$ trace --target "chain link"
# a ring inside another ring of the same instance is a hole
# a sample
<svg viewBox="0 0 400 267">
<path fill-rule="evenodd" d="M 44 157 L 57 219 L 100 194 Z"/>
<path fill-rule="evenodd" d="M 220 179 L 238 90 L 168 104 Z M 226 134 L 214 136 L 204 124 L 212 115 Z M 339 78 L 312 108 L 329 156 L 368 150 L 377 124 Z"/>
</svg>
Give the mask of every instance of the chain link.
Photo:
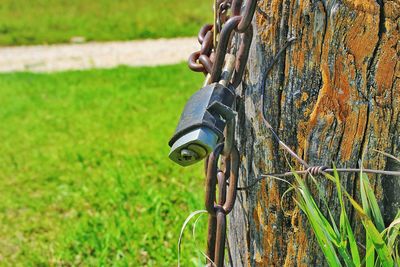
<svg viewBox="0 0 400 267">
<path fill-rule="evenodd" d="M 197 72 L 201 72 L 212 75 L 210 81 L 212 83 L 219 80 L 224 62 L 225 56 L 229 51 L 234 33 L 238 33 L 240 40 L 239 48 L 235 56 L 236 57 L 235 72 L 233 76 L 231 84 L 235 88 L 240 84 L 247 60 L 253 34 L 253 30 L 251 23 L 256 8 L 257 0 L 246 0 L 244 10 L 241 14 L 241 8 L 243 4 L 243 0 L 228 0 L 222 1 L 220 0 L 215 3 L 218 8 L 216 12 L 217 16 L 214 25 L 208 23 L 199 30 L 198 39 L 202 49 L 191 54 L 188 61 L 189 68 Z M 213 36 L 219 36 L 215 42 Z M 231 17 L 228 14 L 230 9 Z M 216 42 L 216 48 L 214 45 Z"/>
<path fill-rule="evenodd" d="M 224 144 L 219 144 L 216 148 L 213 153 L 211 153 L 207 161 L 206 176 L 206 190 L 205 205 L 209 215 L 209 220 L 207 246 L 208 265 L 223 266 L 225 249 L 226 235 L 226 217 L 232 210 L 236 199 L 239 164 L 239 153 L 236 147 L 233 147 L 229 155 L 225 157 L 222 153 Z M 220 159 L 223 167 L 221 170 L 217 165 Z M 217 197 L 217 187 L 218 189 L 218 200 Z"/>
<path fill-rule="evenodd" d="M 199 30 L 198 41 L 201 46 L 200 50 L 191 54 L 188 61 L 189 68 L 197 72 L 202 72 L 207 76 L 205 84 L 217 82 L 224 79 L 224 64 L 228 66 L 228 59 L 232 59 L 233 75 L 226 81 L 226 85 L 234 89 L 241 83 L 248 57 L 253 35 L 253 29 L 251 23 L 257 4 L 257 0 L 248 0 L 243 4 L 244 0 L 215 0 L 214 11 L 214 23 L 205 25 Z M 230 118 L 227 122 L 225 133 L 225 142 L 218 145 L 205 161 L 206 185 L 205 207 L 209 214 L 208 225 L 207 252 L 207 266 L 215 266 L 220 267 L 224 266 L 224 260 L 226 237 L 226 216 L 232 211 L 236 199 L 239 164 L 239 153 L 234 143 L 235 118 Z M 237 47 L 233 44 L 234 40 L 239 42 Z"/>
</svg>

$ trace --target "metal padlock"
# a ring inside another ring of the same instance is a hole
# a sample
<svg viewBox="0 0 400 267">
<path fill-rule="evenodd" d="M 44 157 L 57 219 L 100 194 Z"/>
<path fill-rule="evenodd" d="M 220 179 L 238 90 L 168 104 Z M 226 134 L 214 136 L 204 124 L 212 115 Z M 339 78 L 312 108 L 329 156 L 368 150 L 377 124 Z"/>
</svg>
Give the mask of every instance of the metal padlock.
<svg viewBox="0 0 400 267">
<path fill-rule="evenodd" d="M 171 139 L 169 143 L 171 150 L 169 155 L 170 159 L 183 166 L 187 166 L 195 163 L 201 160 L 211 153 L 218 143 L 223 140 L 223 131 L 225 127 L 227 117 L 232 116 L 233 112 L 231 108 L 235 98 L 235 94 L 233 90 L 220 83 L 214 83 L 205 86 L 194 94 L 187 103 L 183 111 L 174 135 Z"/>
</svg>

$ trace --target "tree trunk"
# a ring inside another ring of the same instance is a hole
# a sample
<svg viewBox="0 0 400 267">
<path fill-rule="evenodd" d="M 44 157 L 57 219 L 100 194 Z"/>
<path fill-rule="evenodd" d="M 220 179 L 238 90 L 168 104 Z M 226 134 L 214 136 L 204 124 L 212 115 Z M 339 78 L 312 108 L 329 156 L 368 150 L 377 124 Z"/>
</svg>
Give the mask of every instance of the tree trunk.
<svg viewBox="0 0 400 267">
<path fill-rule="evenodd" d="M 277 173 L 291 170 L 288 163 L 298 169 L 302 166 L 281 149 L 262 121 L 263 108 L 267 118 L 282 140 L 288 145 L 311 166 L 332 166 L 332 161 L 339 167 L 359 167 L 358 161 L 363 157 L 363 166 L 369 168 L 399 170 L 400 166 L 374 150 L 383 151 L 399 157 L 400 153 L 400 71 L 399 54 L 400 0 L 321 0 L 266 0 L 259 1 L 254 23 L 255 37 L 250 54 L 249 65 L 237 104 L 238 116 L 237 142 L 241 157 L 240 179 L 239 186 L 252 183 L 263 173 Z M 304 216 L 296 206 L 290 194 L 280 199 L 288 187 L 285 183 L 271 179 L 265 179 L 247 191 L 239 192 L 235 207 L 230 216 L 229 235 L 230 247 L 233 257 L 233 266 L 321 266 L 326 265 L 324 257 Z M 392 220 L 400 205 L 400 177 L 370 176 L 387 223 Z M 337 217 L 339 208 L 334 185 L 321 178 L 324 196 Z M 340 173 L 341 182 L 358 200 L 359 182 L 358 175 Z M 293 37 L 298 38 L 286 50 L 268 73 L 267 69 L 276 54 L 288 38 Z M 359 237 L 364 235 L 355 212 L 350 212 L 351 220 Z M 265 85 L 264 109 L 261 105 L 262 89 Z M 283 209 L 291 214 L 284 214 Z"/>
</svg>

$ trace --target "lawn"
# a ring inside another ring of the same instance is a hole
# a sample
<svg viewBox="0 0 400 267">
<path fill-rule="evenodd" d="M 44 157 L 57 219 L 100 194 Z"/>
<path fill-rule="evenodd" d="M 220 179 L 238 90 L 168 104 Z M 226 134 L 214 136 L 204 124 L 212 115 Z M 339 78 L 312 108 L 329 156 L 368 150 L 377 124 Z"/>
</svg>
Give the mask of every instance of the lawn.
<svg viewBox="0 0 400 267">
<path fill-rule="evenodd" d="M 184 36 L 193 36 L 197 34 L 200 26 L 212 20 L 212 1 L 187 0 L 183 1 L 169 0 L 149 0 L 145 1 L 135 0 L 116 0 L 112 1 L 108 0 L 0 0 L 0 45 L 14 45 L 56 43 L 70 42 L 72 37 L 82 36 L 88 41 L 130 40 L 136 39 Z"/>
<path fill-rule="evenodd" d="M 200 86 L 202 77 L 187 70 L 186 65 L 180 65 L 150 68 L 132 68 L 122 67 L 110 70 L 96 70 L 46 74 L 17 73 L 0 75 L 0 265 L 41 266 L 55 265 L 108 266 L 175 266 L 177 257 L 177 242 L 182 223 L 191 211 L 203 208 L 203 178 L 200 164 L 189 168 L 181 168 L 168 159 L 168 140 L 173 132 L 181 110 L 186 100 Z M 198 252 L 188 229 L 184 242 L 184 267 L 198 260 Z M 199 234 L 197 242 L 204 244 L 206 217 L 198 228 Z"/>
</svg>

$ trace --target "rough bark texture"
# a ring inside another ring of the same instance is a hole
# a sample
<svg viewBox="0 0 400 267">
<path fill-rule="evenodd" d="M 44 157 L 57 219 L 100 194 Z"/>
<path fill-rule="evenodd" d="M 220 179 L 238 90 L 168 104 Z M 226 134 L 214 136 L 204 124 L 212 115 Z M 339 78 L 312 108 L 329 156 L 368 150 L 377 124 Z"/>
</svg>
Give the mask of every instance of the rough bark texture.
<svg viewBox="0 0 400 267">
<path fill-rule="evenodd" d="M 331 166 L 334 161 L 338 167 L 357 167 L 359 159 L 364 155 L 364 167 L 379 169 L 400 169 L 399 165 L 378 153 L 374 149 L 400 156 L 400 67 L 399 58 L 400 50 L 399 35 L 400 0 L 344 0 L 340 1 L 328 0 L 321 1 L 301 0 L 259 0 L 255 22 L 255 35 L 249 61 L 249 67 L 237 105 L 239 113 L 237 135 L 238 146 L 241 153 L 240 185 L 251 183 L 263 173 L 282 172 L 290 169 L 285 155 L 266 128 L 262 121 L 261 90 L 264 85 L 266 89 L 264 110 L 270 122 L 283 140 L 311 165 L 322 165 Z M 287 184 L 274 180 L 264 180 L 247 192 L 240 192 L 230 219 L 229 240 L 234 259 L 233 266 L 322 266 L 326 263 L 312 232 L 302 214 L 295 206 L 290 196 L 280 199 L 287 188 Z M 399 208 L 400 177 L 382 177 L 370 176 L 374 186 L 387 222 L 391 220 Z M 265 73 L 273 57 L 288 38 L 293 36 L 297 37 L 296 41 L 288 48 L 265 78 Z M 334 211 L 339 211 L 333 184 L 320 179 L 325 189 L 325 197 Z M 341 174 L 342 184 L 358 198 L 358 176 Z M 361 237 L 362 231 L 357 216 L 352 211 L 351 219 Z M 300 169 L 299 163 L 289 158 L 289 163 Z M 282 208 L 291 214 L 284 215 Z"/>
</svg>

